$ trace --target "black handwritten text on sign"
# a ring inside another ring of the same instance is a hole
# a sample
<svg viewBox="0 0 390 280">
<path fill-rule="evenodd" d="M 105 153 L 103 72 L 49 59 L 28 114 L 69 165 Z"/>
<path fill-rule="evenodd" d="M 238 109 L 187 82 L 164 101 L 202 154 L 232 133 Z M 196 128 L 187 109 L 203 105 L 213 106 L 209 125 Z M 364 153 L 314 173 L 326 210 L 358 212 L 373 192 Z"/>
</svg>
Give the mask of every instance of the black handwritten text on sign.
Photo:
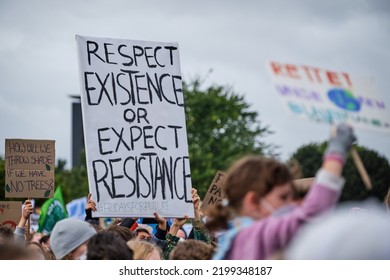
<svg viewBox="0 0 390 280">
<path fill-rule="evenodd" d="M 174 43 L 164 43 L 83 37 L 77 36 L 82 97 L 83 120 L 88 166 L 89 185 L 98 209 L 96 216 L 121 217 L 125 216 L 152 217 L 155 211 L 166 217 L 181 217 L 185 215 L 193 216 L 191 200 L 191 181 L 186 130 L 178 45 Z"/>
<path fill-rule="evenodd" d="M 55 141 L 51 140 L 10 139 L 6 139 L 5 144 L 5 172 L 6 178 L 5 193 L 5 197 L 32 198 L 45 198 L 52 197 L 54 193 L 55 181 L 54 171 L 55 169 Z"/>
</svg>

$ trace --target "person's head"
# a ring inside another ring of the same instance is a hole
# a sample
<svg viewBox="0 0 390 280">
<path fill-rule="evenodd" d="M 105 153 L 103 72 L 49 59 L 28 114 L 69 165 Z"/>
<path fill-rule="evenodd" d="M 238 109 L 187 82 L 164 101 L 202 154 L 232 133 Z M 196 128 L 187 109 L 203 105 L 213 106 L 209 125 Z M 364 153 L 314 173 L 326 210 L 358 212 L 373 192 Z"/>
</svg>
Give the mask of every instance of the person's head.
<svg viewBox="0 0 390 280">
<path fill-rule="evenodd" d="M 14 233 L 12 228 L 8 226 L 0 225 L 0 244 L 4 244 L 11 243 L 14 241 Z"/>
<path fill-rule="evenodd" d="M 248 216 L 256 219 L 264 217 L 270 214 L 274 210 L 287 205 L 291 201 L 292 189 L 292 178 L 288 169 L 285 165 L 273 159 L 256 156 L 247 156 L 235 163 L 229 171 L 225 180 L 224 187 L 229 206 L 233 208 L 235 212 L 242 216 Z"/>
<path fill-rule="evenodd" d="M 26 248 L 31 254 L 34 260 L 43 260 L 47 259 L 45 250 L 44 249 L 42 245 L 36 242 L 27 242 L 26 244 Z"/>
<path fill-rule="evenodd" d="M 136 240 L 140 240 L 149 241 L 151 240 L 151 235 L 149 231 L 145 228 L 141 227 L 138 227 L 134 232 L 136 236 Z"/>
<path fill-rule="evenodd" d="M 127 242 L 128 247 L 133 250 L 133 254 L 134 260 L 161 260 L 162 258 L 162 253 L 160 248 L 153 244 L 149 242 L 143 241 L 133 240 L 131 240 Z"/>
<path fill-rule="evenodd" d="M 246 156 L 233 164 L 230 168 L 225 178 L 223 187 L 226 197 L 227 205 L 219 205 L 215 208 L 210 210 L 209 215 L 212 221 L 208 223 L 213 227 L 226 227 L 227 219 L 233 215 L 246 216 L 256 219 L 262 218 L 270 215 L 273 211 L 290 203 L 292 194 L 292 177 L 287 166 L 273 159 L 256 156 Z"/>
<path fill-rule="evenodd" d="M 31 251 L 27 250 L 25 247 L 15 243 L 8 243 L 6 244 L 0 244 L 0 260 L 33 260 L 35 259 Z"/>
<path fill-rule="evenodd" d="M 84 258 L 87 248 L 87 243 L 89 239 L 97 233 L 93 226 L 86 222 L 79 220 L 68 218 L 57 222 L 51 234 L 51 247 L 54 254 L 58 260 L 63 259 L 77 259 Z"/>
<path fill-rule="evenodd" d="M 104 231 L 98 233 L 89 240 L 87 247 L 87 259 L 90 260 L 133 260 L 133 251 L 129 248 L 124 240 L 120 235 L 115 232 Z"/>
<path fill-rule="evenodd" d="M 108 227 L 106 231 L 110 232 L 114 232 L 117 234 L 126 242 L 130 240 L 135 238 L 135 233 L 128 228 L 114 224 L 113 224 L 109 227 Z"/>
<path fill-rule="evenodd" d="M 210 245 L 204 242 L 198 240 L 190 239 L 183 242 L 178 243 L 175 247 L 170 254 L 170 259 L 173 260 L 210 260 L 212 257 L 214 252 L 214 248 Z"/>
</svg>

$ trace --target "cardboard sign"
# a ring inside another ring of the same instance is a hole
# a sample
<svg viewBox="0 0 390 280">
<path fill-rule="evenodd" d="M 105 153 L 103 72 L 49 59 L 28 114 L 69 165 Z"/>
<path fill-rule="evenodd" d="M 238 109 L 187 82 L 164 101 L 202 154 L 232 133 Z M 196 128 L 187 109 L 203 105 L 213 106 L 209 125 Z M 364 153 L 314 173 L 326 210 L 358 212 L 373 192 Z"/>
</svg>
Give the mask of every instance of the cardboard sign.
<svg viewBox="0 0 390 280">
<path fill-rule="evenodd" d="M 225 197 L 225 195 L 222 188 L 224 183 L 224 178 L 225 174 L 221 171 L 217 171 L 217 172 L 205 196 L 202 203 L 201 208 L 204 211 L 211 205 L 222 203 L 222 201 Z"/>
<path fill-rule="evenodd" d="M 53 140 L 36 140 L 14 139 L 6 139 L 5 144 L 5 170 L 6 176 L 5 197 L 34 198 L 45 198 L 52 197 L 54 193 L 55 180 L 54 176 L 55 164 L 55 148 Z"/>
<path fill-rule="evenodd" d="M 89 186 L 92 197 L 97 202 L 97 212 L 92 213 L 96 217 L 153 217 L 153 213 L 157 212 L 163 217 L 181 217 L 185 215 L 194 216 L 191 198 L 191 180 L 188 151 L 184 105 L 178 46 L 176 43 L 166 43 L 97 38 L 76 36 L 78 50 L 82 108 Z"/>
<path fill-rule="evenodd" d="M 367 78 L 357 77 L 348 73 L 337 71 L 332 71 L 316 67 L 275 62 L 271 62 L 266 65 L 272 76 L 276 92 L 282 101 L 287 112 L 291 115 L 299 118 L 313 121 L 334 124 L 332 123 L 348 122 L 357 127 L 375 130 L 390 133 L 390 113 L 388 109 L 390 104 L 386 104 L 383 98 L 378 94 L 372 79 Z"/>
<path fill-rule="evenodd" d="M 18 224 L 22 214 L 22 202 L 6 201 L 0 201 L 0 225 L 5 225 L 9 226 L 14 229 L 16 228 L 17 224 Z"/>
</svg>

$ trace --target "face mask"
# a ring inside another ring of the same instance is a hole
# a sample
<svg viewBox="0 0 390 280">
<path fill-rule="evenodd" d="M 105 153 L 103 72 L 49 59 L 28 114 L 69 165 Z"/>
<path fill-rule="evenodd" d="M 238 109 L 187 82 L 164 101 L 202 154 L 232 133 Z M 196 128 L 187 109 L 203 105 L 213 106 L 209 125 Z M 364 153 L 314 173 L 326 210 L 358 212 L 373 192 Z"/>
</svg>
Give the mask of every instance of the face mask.
<svg viewBox="0 0 390 280">
<path fill-rule="evenodd" d="M 277 210 L 265 199 L 262 199 L 261 201 L 261 205 L 271 214 Z"/>
<path fill-rule="evenodd" d="M 81 256 L 80 254 L 79 260 L 87 260 L 87 250 L 85 250 L 85 251 Z"/>
</svg>

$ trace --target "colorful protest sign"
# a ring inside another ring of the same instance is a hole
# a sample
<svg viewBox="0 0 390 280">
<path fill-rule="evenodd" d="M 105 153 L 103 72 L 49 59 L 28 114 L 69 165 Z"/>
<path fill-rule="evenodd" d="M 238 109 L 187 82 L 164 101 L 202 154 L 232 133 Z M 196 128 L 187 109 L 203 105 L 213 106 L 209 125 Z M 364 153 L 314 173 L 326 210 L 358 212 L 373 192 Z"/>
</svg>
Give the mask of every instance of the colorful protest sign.
<svg viewBox="0 0 390 280">
<path fill-rule="evenodd" d="M 0 201 L 0 225 L 4 225 L 9 226 L 13 229 L 15 229 L 21 217 L 22 213 L 22 202 L 8 201 Z"/>
<path fill-rule="evenodd" d="M 55 192 L 54 197 L 49 199 L 45 201 L 41 208 L 41 211 L 38 223 L 39 225 L 38 232 L 42 232 L 44 234 L 50 234 L 54 227 L 57 222 L 68 217 L 62 194 L 61 188 L 62 187 L 58 186 Z"/>
<path fill-rule="evenodd" d="M 276 91 L 278 95 L 283 102 L 286 110 L 289 114 L 299 118 L 318 122 L 329 123 L 349 122 L 355 127 L 370 129 L 390 133 L 390 114 L 388 106 L 378 93 L 372 79 L 357 77 L 348 73 L 328 70 L 316 67 L 276 62 L 270 62 L 267 66 L 271 74 Z"/>
<path fill-rule="evenodd" d="M 222 188 L 224 182 L 224 178 L 225 174 L 221 171 L 217 171 L 217 172 L 204 198 L 202 203 L 201 208 L 204 211 L 211 205 L 222 203 L 222 201 L 225 197 L 225 195 Z"/>
<path fill-rule="evenodd" d="M 6 176 L 5 197 L 34 198 L 53 197 L 54 189 L 55 151 L 54 140 L 37 140 L 15 139 L 6 139 L 5 144 L 5 170 Z"/>
<path fill-rule="evenodd" d="M 157 212 L 164 217 L 181 217 L 185 215 L 194 216 L 191 198 L 191 180 L 181 76 L 178 45 L 174 43 L 166 43 L 97 38 L 76 36 L 78 50 L 84 132 L 90 193 L 97 204 L 97 211 L 92 214 L 96 217 L 153 217 L 153 213 Z"/>
</svg>

